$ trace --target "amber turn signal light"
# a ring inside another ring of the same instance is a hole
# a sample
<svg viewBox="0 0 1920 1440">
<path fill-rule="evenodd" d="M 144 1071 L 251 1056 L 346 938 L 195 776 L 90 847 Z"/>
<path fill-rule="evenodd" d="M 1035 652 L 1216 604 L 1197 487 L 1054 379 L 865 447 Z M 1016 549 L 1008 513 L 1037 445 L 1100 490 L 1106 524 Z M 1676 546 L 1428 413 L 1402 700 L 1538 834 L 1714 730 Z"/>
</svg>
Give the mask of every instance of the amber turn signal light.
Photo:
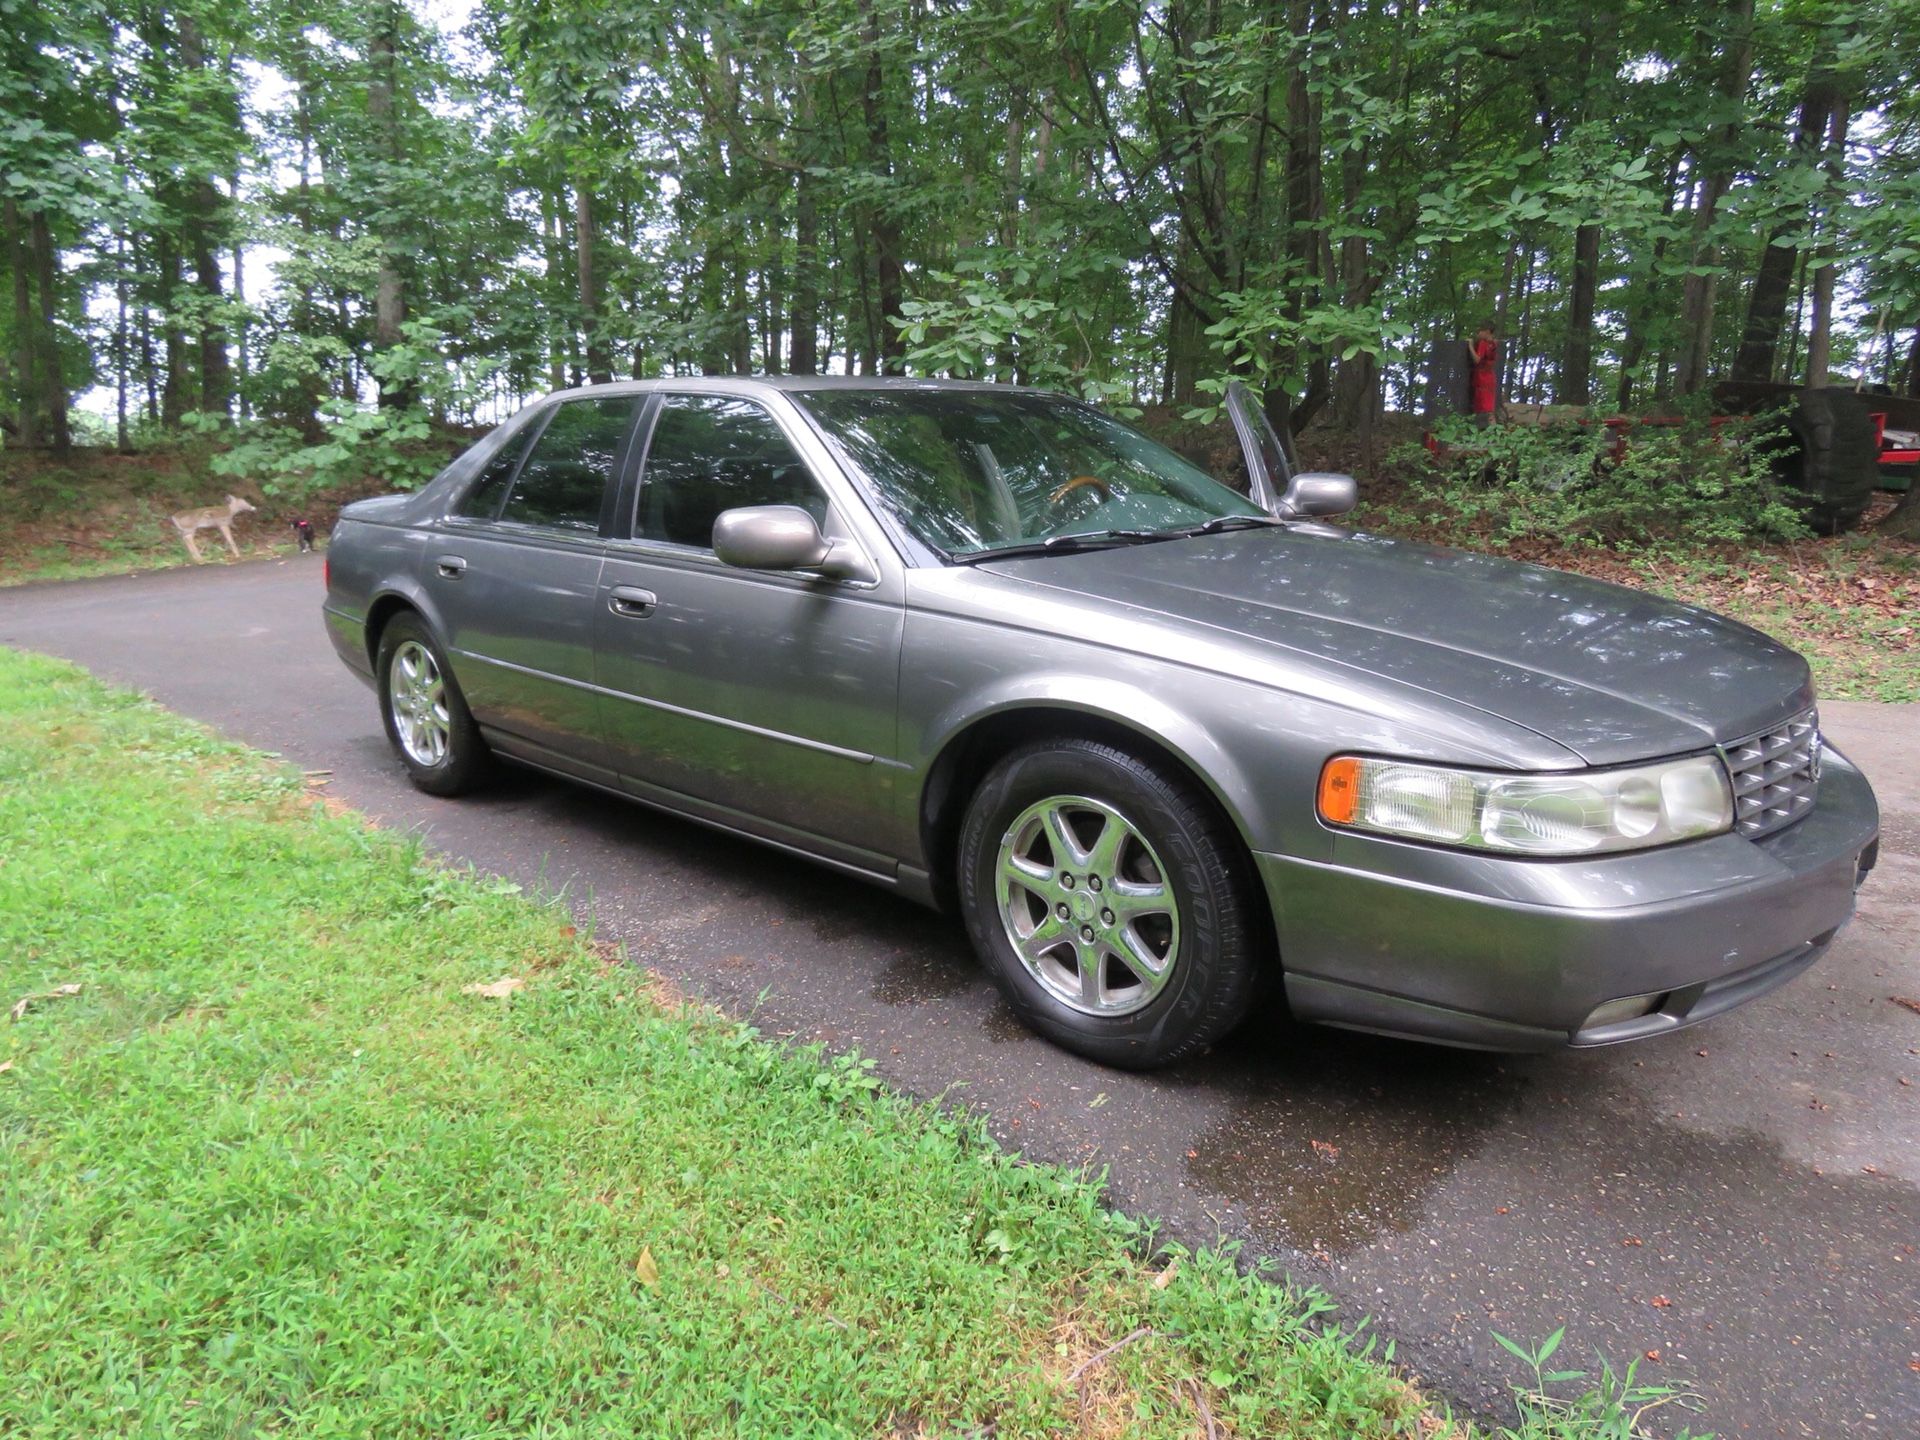
<svg viewBox="0 0 1920 1440">
<path fill-rule="evenodd" d="M 1352 824 L 1357 811 L 1361 762 L 1355 757 L 1343 756 L 1330 759 L 1323 768 L 1317 792 L 1317 809 L 1321 819 L 1334 824 Z"/>
</svg>

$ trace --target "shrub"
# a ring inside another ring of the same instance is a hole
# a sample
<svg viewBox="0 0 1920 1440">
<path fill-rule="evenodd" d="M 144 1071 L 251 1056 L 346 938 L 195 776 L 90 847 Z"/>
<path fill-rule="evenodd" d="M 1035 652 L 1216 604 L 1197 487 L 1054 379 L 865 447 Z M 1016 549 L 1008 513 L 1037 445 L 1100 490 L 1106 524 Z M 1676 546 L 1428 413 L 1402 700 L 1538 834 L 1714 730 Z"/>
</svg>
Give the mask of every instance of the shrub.
<svg viewBox="0 0 1920 1440">
<path fill-rule="evenodd" d="M 415 489 L 440 469 L 447 459 L 445 444 L 435 444 L 425 410 L 417 406 L 402 410 L 364 408 L 345 401 L 331 401 L 322 407 L 323 433 L 318 441 L 307 440 L 296 427 L 270 422 L 246 423 L 231 429 L 232 447 L 210 459 L 214 473 L 257 483 L 265 495 L 302 497 L 375 478 L 393 490 Z M 202 422 L 209 433 L 228 433 L 225 420 L 216 418 Z"/>
<path fill-rule="evenodd" d="M 1676 548 L 1720 542 L 1803 538 L 1810 534 L 1797 499 L 1774 479 L 1768 461 L 1777 426 L 1739 416 L 1711 424 L 1703 419 L 1633 429 L 1620 444 L 1608 428 L 1597 423 L 1551 426 L 1502 425 L 1483 430 L 1455 416 L 1438 427 L 1442 457 L 1408 446 L 1389 458 L 1408 480 L 1391 518 L 1428 529 L 1439 539 L 1470 539 L 1499 546 L 1535 539 L 1627 550 Z"/>
</svg>

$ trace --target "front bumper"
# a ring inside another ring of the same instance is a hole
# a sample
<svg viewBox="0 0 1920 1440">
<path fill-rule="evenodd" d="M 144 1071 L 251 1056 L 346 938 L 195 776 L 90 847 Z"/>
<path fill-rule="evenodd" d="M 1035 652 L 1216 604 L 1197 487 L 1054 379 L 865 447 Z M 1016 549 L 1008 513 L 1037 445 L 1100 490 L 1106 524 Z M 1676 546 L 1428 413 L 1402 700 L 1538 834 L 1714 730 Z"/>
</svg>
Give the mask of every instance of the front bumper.
<svg viewBox="0 0 1920 1440">
<path fill-rule="evenodd" d="M 1816 961 L 1852 913 L 1855 891 L 1875 859 L 1878 805 L 1862 773 L 1829 748 L 1815 809 L 1788 829 L 1754 842 L 1731 834 L 1656 850 L 1578 860 L 1525 860 L 1446 850 L 1342 832 L 1327 863 L 1271 854 L 1257 856 L 1277 924 L 1289 1003 L 1301 1019 L 1470 1047 L 1520 1051 L 1615 1043 L 1697 1023 L 1785 983 Z M 1644 996 L 1641 1005 L 1602 1007 Z"/>
</svg>

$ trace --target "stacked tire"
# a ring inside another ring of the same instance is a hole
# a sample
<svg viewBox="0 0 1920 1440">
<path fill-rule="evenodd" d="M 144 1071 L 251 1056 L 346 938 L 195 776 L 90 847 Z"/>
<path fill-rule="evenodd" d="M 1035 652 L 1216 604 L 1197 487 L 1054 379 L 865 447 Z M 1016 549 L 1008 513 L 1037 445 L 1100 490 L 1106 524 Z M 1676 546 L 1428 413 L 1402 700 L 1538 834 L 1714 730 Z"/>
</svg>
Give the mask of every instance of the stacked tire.
<svg viewBox="0 0 1920 1440">
<path fill-rule="evenodd" d="M 1878 455 L 1869 399 L 1847 388 L 1802 389 L 1785 385 L 1729 384 L 1716 388 L 1715 399 L 1722 409 L 1739 414 L 1782 413 L 1785 430 L 1771 461 L 1778 482 L 1802 496 L 1808 522 L 1819 534 L 1837 534 L 1855 526 L 1867 508 L 1879 480 Z"/>
</svg>

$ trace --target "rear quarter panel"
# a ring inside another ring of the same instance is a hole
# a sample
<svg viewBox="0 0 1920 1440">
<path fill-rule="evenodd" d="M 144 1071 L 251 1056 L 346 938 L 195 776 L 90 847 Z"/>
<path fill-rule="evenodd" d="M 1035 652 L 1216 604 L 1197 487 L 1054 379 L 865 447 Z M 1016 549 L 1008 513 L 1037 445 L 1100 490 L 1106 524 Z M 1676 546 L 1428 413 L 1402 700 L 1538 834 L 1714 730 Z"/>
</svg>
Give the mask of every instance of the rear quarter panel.
<svg viewBox="0 0 1920 1440">
<path fill-rule="evenodd" d="M 337 523 L 328 546 L 329 588 L 322 608 L 330 640 L 343 662 L 365 680 L 374 678 L 367 626 L 369 616 L 385 597 L 396 597 L 421 610 L 439 634 L 437 618 L 419 580 L 420 559 L 426 547 L 427 533 L 407 526 L 369 522 L 348 513 Z"/>
</svg>

